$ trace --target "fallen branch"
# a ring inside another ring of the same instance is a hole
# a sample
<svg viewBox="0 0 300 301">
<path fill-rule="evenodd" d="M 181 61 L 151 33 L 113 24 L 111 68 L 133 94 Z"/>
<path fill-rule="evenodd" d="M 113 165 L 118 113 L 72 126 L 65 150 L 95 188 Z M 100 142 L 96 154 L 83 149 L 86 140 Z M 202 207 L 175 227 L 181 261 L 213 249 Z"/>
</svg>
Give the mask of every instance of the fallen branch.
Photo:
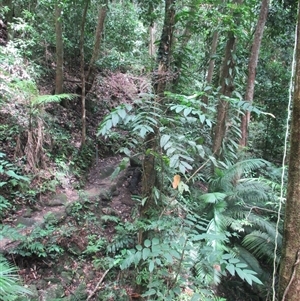
<svg viewBox="0 0 300 301">
<path fill-rule="evenodd" d="M 86 300 L 87 301 L 89 301 L 94 295 L 98 289 L 100 285 L 109 271 L 110 271 L 111 268 L 110 268 L 106 270 L 97 284 L 95 288 L 90 294 Z"/>
</svg>

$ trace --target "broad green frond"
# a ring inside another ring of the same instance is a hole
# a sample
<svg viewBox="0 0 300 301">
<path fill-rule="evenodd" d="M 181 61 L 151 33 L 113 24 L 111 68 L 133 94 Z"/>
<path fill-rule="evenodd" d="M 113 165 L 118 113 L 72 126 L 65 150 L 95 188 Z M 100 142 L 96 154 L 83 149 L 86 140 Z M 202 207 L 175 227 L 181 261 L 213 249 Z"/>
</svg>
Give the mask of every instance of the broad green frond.
<svg viewBox="0 0 300 301">
<path fill-rule="evenodd" d="M 273 240 L 275 239 L 276 233 L 276 228 L 275 224 L 267 220 L 262 216 L 255 214 L 251 213 L 246 216 L 248 221 L 252 223 L 252 227 L 253 227 L 263 232 L 267 233 L 268 236 Z M 282 236 L 279 232 L 278 235 L 278 243 L 280 247 L 282 244 Z"/>
<path fill-rule="evenodd" d="M 270 163 L 262 159 L 246 159 L 248 160 L 239 161 L 233 165 L 229 166 L 223 171 L 223 175 L 211 181 L 210 186 L 210 191 L 229 191 L 239 184 L 239 180 L 244 176 L 249 176 L 254 171 L 260 168 L 267 167 Z"/>
<path fill-rule="evenodd" d="M 246 249 L 239 245 L 237 245 L 236 247 L 235 245 L 235 250 L 237 254 L 236 254 L 240 261 L 246 263 L 249 269 L 256 272 L 259 279 L 263 281 L 269 277 L 269 274 L 265 271 L 262 268 L 259 262 L 255 256 Z"/>
<path fill-rule="evenodd" d="M 258 230 L 250 233 L 251 234 L 246 235 L 242 242 L 242 245 L 247 249 L 252 252 L 253 255 L 259 257 L 257 258 L 265 259 L 271 263 L 274 257 L 274 251 L 275 243 L 274 238 L 268 235 L 267 233 Z M 277 257 L 278 262 L 280 257 Z M 279 251 L 280 249 L 280 242 L 279 245 Z"/>
<path fill-rule="evenodd" d="M 0 256 L 0 299 L 4 301 L 12 301 L 16 299 L 16 297 L 20 295 L 31 294 L 31 292 L 27 289 L 19 284 L 19 277 L 17 273 L 17 268 L 12 266 L 1 254 Z"/>
</svg>

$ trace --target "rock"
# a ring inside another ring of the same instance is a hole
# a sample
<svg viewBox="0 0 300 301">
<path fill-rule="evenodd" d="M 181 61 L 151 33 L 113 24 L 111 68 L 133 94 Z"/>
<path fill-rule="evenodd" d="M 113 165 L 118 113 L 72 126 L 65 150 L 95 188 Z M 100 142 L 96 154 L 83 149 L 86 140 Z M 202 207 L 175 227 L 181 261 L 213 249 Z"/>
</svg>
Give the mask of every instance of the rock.
<svg viewBox="0 0 300 301">
<path fill-rule="evenodd" d="M 68 200 L 66 195 L 64 194 L 58 194 L 51 197 L 53 198 L 45 201 L 45 205 L 51 207 L 58 206 L 62 206 L 66 204 Z"/>
<path fill-rule="evenodd" d="M 44 217 L 44 221 L 46 224 L 50 224 L 55 225 L 64 221 L 67 215 L 64 209 L 63 211 L 53 212 L 51 212 L 47 213 Z"/>
<path fill-rule="evenodd" d="M 104 190 L 100 192 L 99 196 L 102 202 L 103 201 L 111 201 L 112 197 L 112 193 L 110 189 L 106 190 Z"/>
<path fill-rule="evenodd" d="M 29 218 L 20 216 L 19 218 L 18 216 L 15 222 L 16 227 L 17 226 L 19 225 L 23 225 L 29 227 L 33 226 L 36 222 L 36 220 L 32 218 Z"/>
<path fill-rule="evenodd" d="M 30 218 L 32 217 L 32 209 L 28 208 L 26 208 L 26 211 L 23 215 L 23 217 Z"/>
<path fill-rule="evenodd" d="M 61 274 L 62 281 L 64 285 L 70 285 L 73 279 L 73 272 L 71 271 L 63 271 Z"/>
<path fill-rule="evenodd" d="M 110 177 L 112 175 L 116 168 L 116 166 L 108 166 L 104 168 L 103 168 L 100 173 L 99 179 L 104 179 Z"/>
<path fill-rule="evenodd" d="M 86 300 L 88 296 L 87 292 L 86 291 L 86 285 L 83 283 L 81 283 L 76 290 L 73 295 L 72 295 L 70 300 L 73 301 L 86 301 Z"/>
<path fill-rule="evenodd" d="M 52 285 L 48 288 L 44 290 L 40 290 L 39 295 L 39 300 L 42 301 L 52 301 L 55 299 L 62 298 L 64 295 L 64 290 L 62 285 L 58 284 L 53 284 L 55 285 Z"/>
</svg>

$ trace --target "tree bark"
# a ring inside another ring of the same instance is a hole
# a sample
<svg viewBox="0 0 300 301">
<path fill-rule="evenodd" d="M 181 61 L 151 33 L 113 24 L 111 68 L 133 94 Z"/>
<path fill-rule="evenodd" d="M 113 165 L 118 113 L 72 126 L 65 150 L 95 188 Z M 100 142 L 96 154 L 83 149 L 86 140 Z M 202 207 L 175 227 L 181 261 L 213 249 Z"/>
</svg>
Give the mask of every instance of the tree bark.
<svg viewBox="0 0 300 301">
<path fill-rule="evenodd" d="M 279 287 L 279 300 L 284 301 L 296 301 L 300 300 L 300 232 L 300 220 L 299 216 L 300 200 L 300 116 L 300 14 L 298 9 L 297 45 L 296 50 L 296 69 L 295 76 L 293 101 L 292 116 L 290 140 L 290 152 L 289 161 L 288 182 L 287 195 L 285 211 L 282 258 L 280 264 Z"/>
<path fill-rule="evenodd" d="M 235 74 L 234 70 L 235 64 L 234 57 L 233 59 L 236 46 L 236 39 L 235 35 L 233 31 L 229 31 L 225 51 L 223 62 L 221 67 L 220 78 L 220 95 L 217 107 L 217 120 L 216 124 L 214 128 L 213 141 L 213 152 L 216 158 L 220 158 L 222 148 L 223 140 L 224 140 L 227 128 L 226 124 L 229 106 L 229 102 L 224 99 L 224 96 L 229 98 L 234 90 L 234 78 Z M 238 26 L 240 20 L 240 13 L 233 13 L 234 23 Z M 244 1 L 242 0 L 236 0 L 232 3 L 239 5 Z"/>
<path fill-rule="evenodd" d="M 261 8 L 255 32 L 248 66 L 248 77 L 246 91 L 245 96 L 245 100 L 252 103 L 254 94 L 256 71 L 261 43 L 268 13 L 270 0 L 262 0 Z M 240 142 L 240 147 L 245 147 L 247 144 L 248 131 L 248 127 L 250 119 L 250 112 L 248 111 L 241 117 L 241 134 L 242 136 Z"/>
<path fill-rule="evenodd" d="M 234 88 L 234 63 L 233 55 L 235 48 L 236 39 L 233 32 L 229 32 L 225 50 L 225 54 L 221 70 L 220 77 L 220 84 L 221 88 L 220 92 L 220 96 L 217 108 L 217 122 L 215 126 L 214 132 L 213 147 L 213 152 L 218 159 L 221 153 L 221 149 L 224 137 L 225 137 L 226 131 L 227 112 L 229 108 L 229 103 L 222 97 L 225 96 L 230 97 Z"/>
<path fill-rule="evenodd" d="M 155 56 L 155 39 L 156 25 L 154 22 L 153 24 L 149 26 L 149 34 L 150 38 L 149 45 L 149 55 L 151 58 Z"/>
<path fill-rule="evenodd" d="M 157 56 L 157 67 L 153 79 L 153 83 L 155 94 L 156 95 L 154 101 L 162 103 L 167 84 L 171 79 L 169 72 L 171 52 L 173 37 L 173 33 L 175 21 L 175 0 L 165 0 L 165 14 L 164 23 Z M 148 209 L 153 209 L 158 208 L 153 197 L 153 189 L 155 186 L 157 177 L 155 167 L 155 154 L 157 146 L 157 131 L 148 135 L 145 140 L 146 153 L 144 157 L 143 163 L 142 194 L 143 198 L 147 198 L 145 205 L 141 208 L 140 213 L 141 217 L 146 218 L 150 218 L 151 216 Z M 140 233 L 139 241 L 142 242 L 146 236 L 142 237 L 142 233 Z"/>
<path fill-rule="evenodd" d="M 214 57 L 213 57 L 216 53 L 218 42 L 218 38 L 219 36 L 218 31 L 214 31 L 212 39 L 212 42 L 210 52 L 210 56 L 209 63 L 206 80 L 206 84 L 209 86 L 212 82 L 213 77 L 213 73 L 215 65 L 215 61 Z M 206 96 L 204 96 L 202 100 L 204 104 L 208 105 L 208 97 Z"/>
<path fill-rule="evenodd" d="M 86 140 L 86 113 L 85 100 L 86 96 L 85 81 L 85 68 L 84 47 L 84 33 L 86 18 L 88 8 L 90 0 L 86 0 L 83 13 L 81 25 L 80 46 L 81 66 L 81 70 L 82 90 L 81 96 L 82 98 L 82 128 L 81 145 L 81 149 L 84 145 Z"/>
<path fill-rule="evenodd" d="M 86 81 L 85 86 L 86 92 L 87 94 L 90 90 L 93 84 L 93 82 L 95 78 L 95 69 L 94 65 L 99 56 L 101 41 L 104 29 L 104 24 L 107 12 L 107 0 L 105 0 L 101 6 L 101 7 L 98 14 L 98 21 L 95 36 L 95 41 L 92 55 L 86 76 Z"/>
<path fill-rule="evenodd" d="M 62 10 L 58 2 L 57 2 L 55 6 L 55 18 L 56 38 L 56 68 L 55 89 L 55 94 L 59 94 L 63 93 L 63 46 L 62 25 L 61 19 L 62 15 Z"/>
</svg>

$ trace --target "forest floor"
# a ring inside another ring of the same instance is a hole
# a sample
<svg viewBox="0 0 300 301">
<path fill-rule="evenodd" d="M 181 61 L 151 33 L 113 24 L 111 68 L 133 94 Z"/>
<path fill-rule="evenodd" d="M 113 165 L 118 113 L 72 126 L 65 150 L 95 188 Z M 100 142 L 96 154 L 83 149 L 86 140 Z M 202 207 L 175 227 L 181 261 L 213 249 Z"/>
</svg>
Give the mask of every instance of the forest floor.
<svg viewBox="0 0 300 301">
<path fill-rule="evenodd" d="M 97 300 L 132 300 L 135 295 L 132 291 L 129 282 L 124 283 L 124 287 L 119 287 L 121 272 L 114 270 L 105 277 L 109 279 L 109 285 L 103 278 L 103 283 L 94 291 L 107 267 L 105 245 L 98 246 L 99 250 L 95 250 L 85 253 L 91 243 L 95 245 L 99 242 L 103 241 L 114 244 L 114 237 L 118 224 L 130 222 L 137 213 L 137 203 L 132 200 L 132 192 L 131 179 L 134 170 L 129 165 L 115 177 L 111 177 L 121 161 L 123 156 L 116 154 L 114 146 L 98 149 L 96 134 L 97 128 L 103 117 L 113 108 L 122 103 L 130 103 L 141 92 L 147 88 L 147 81 L 142 77 L 135 77 L 120 73 L 111 73 L 97 78 L 97 82 L 90 94 L 87 116 L 87 129 L 88 137 L 95 140 L 95 156 L 90 163 L 90 167 L 82 179 L 77 179 L 70 173 L 64 174 L 54 192 L 44 194 L 32 205 L 20 204 L 17 211 L 3 220 L 3 224 L 15 227 L 23 225 L 19 232 L 26 237 L 25 242 L 8 238 L 0 240 L 0 251 L 6 253 L 20 268 L 20 275 L 24 281 L 35 293 L 33 300 L 93 300 L 98 295 Z M 81 136 L 80 119 L 81 105 L 78 101 L 68 110 L 56 104 L 47 106 L 46 111 L 54 116 L 61 127 L 69 129 L 72 133 L 72 139 L 68 142 L 79 148 Z M 53 257 L 43 256 L 43 250 L 34 250 L 34 235 L 40 235 L 39 242 L 49 251 L 53 246 Z M 40 86 L 40 94 L 51 94 L 52 83 L 46 80 Z M 70 70 L 65 76 L 68 82 L 79 82 L 76 70 Z M 76 89 L 76 85 L 72 84 L 67 87 L 67 92 L 72 93 Z M 58 231 L 41 234 L 54 226 Z M 103 261 L 97 269 L 94 264 L 95 260 Z M 9 157 L 14 157 L 7 146 L 6 152 Z M 99 297 L 98 291 L 104 290 L 103 296 Z M 134 193 L 138 193 L 139 187 L 134 187 Z M 60 255 L 58 247 L 63 251 Z M 109 255 L 113 258 L 113 252 Z"/>
</svg>

